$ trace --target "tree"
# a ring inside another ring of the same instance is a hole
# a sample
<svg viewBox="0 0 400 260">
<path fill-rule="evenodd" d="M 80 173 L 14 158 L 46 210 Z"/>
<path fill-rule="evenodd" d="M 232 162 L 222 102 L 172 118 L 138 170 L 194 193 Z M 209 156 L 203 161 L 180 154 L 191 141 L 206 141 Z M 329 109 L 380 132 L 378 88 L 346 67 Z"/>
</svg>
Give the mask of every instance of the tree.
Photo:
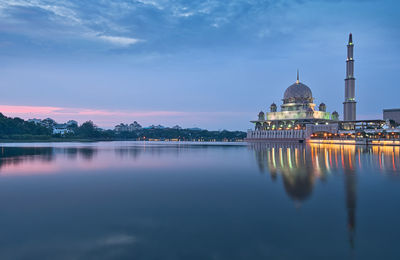
<svg viewBox="0 0 400 260">
<path fill-rule="evenodd" d="M 95 138 L 100 136 L 100 132 L 95 124 L 91 121 L 85 121 L 77 130 L 77 135 L 82 137 L 89 138 Z"/>
</svg>

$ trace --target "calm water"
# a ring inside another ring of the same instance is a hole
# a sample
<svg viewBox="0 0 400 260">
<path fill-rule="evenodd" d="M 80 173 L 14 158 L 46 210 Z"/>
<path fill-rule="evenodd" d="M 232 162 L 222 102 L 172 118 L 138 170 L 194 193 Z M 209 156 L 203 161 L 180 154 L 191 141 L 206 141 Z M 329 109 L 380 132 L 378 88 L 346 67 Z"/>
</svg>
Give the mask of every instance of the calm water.
<svg viewBox="0 0 400 260">
<path fill-rule="evenodd" d="M 400 149 L 392 147 L 310 146 L 296 144 L 214 145 L 113 142 L 89 144 L 2 144 L 0 154 L 0 259 L 247 259 L 400 259 Z"/>
</svg>

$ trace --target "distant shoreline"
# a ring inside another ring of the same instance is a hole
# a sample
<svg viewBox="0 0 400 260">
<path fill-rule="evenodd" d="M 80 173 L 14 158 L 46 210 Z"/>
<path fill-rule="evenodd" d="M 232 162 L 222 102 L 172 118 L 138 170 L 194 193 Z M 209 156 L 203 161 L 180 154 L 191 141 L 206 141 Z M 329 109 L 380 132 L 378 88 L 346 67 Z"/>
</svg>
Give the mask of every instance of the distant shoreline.
<svg viewBox="0 0 400 260">
<path fill-rule="evenodd" d="M 108 142 L 139 142 L 160 143 L 180 143 L 178 142 L 187 143 L 245 143 L 247 142 L 238 140 L 234 141 L 208 141 L 186 140 L 148 140 L 126 139 L 120 139 L 122 140 L 115 139 L 109 140 L 111 139 L 69 139 L 57 138 L 54 138 L 50 139 L 45 139 L 23 140 L 13 140 L 3 139 L 5 140 L 0 139 L 0 144 L 7 143 L 64 143 L 62 142 L 69 143 L 77 142 L 80 143 L 85 143 Z"/>
</svg>

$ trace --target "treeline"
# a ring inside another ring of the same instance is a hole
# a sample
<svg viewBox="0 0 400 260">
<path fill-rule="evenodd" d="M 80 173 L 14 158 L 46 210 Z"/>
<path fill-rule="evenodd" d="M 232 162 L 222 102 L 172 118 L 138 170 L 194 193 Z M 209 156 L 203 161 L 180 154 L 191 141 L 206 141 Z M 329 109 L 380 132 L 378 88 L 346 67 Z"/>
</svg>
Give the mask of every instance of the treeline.
<svg viewBox="0 0 400 260">
<path fill-rule="evenodd" d="M 119 132 L 111 130 L 103 130 L 97 127 L 90 121 L 84 123 L 80 126 L 74 129 L 73 133 L 69 133 L 63 136 L 59 135 L 60 138 L 82 138 L 106 140 L 150 140 L 154 139 L 161 140 L 177 140 L 192 141 L 196 140 L 207 141 L 235 141 L 242 140 L 246 137 L 246 133 L 241 131 L 214 131 L 202 130 L 180 129 L 167 128 L 159 129 L 149 129 L 143 128 L 132 131 L 127 131 Z"/>
<path fill-rule="evenodd" d="M 52 129 L 47 128 L 43 126 L 35 124 L 36 123 L 26 121 L 20 118 L 11 118 L 7 117 L 0 113 L 0 139 L 11 139 L 18 140 L 23 139 L 21 140 L 28 139 L 49 139 L 52 133 Z"/>
<path fill-rule="evenodd" d="M 216 131 L 166 128 L 162 129 L 140 129 L 133 131 L 119 132 L 112 130 L 106 130 L 99 128 L 91 121 L 85 122 L 79 126 L 75 125 L 71 126 L 68 133 L 64 134 L 53 134 L 53 129 L 33 122 L 29 122 L 19 118 L 9 118 L 0 113 L 0 140 L 6 141 L 9 140 L 61 140 L 79 140 L 98 141 L 102 140 L 106 141 L 119 140 L 150 140 L 154 139 L 163 140 L 177 140 L 192 141 L 196 140 L 207 141 L 233 141 L 242 140 L 246 137 L 246 132 L 236 131 Z"/>
<path fill-rule="evenodd" d="M 166 140 L 164 139 L 174 140 L 174 139 L 186 141 L 234 141 L 243 140 L 246 136 L 246 132 L 236 131 L 229 131 L 225 130 L 221 131 L 196 130 L 186 129 L 176 129 L 167 128 L 163 129 L 142 129 L 132 132 L 125 132 L 115 133 L 115 137 L 119 139 L 135 139 L 144 140 L 155 139 Z"/>
</svg>

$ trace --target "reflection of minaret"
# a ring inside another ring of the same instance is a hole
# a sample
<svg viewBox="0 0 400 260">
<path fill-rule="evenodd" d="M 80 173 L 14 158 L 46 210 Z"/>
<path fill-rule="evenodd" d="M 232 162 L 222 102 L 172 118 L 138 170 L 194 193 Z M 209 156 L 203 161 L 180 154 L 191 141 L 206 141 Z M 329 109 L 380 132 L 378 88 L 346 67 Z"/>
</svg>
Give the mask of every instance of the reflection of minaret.
<svg viewBox="0 0 400 260">
<path fill-rule="evenodd" d="M 346 198 L 347 215 L 348 219 L 348 223 L 349 237 L 351 248 L 354 248 L 355 225 L 356 200 L 356 175 L 354 171 L 344 169 L 345 176 L 345 180 Z"/>
<path fill-rule="evenodd" d="M 343 115 L 344 113 L 344 121 L 352 121 L 356 120 L 356 112 L 355 89 L 354 66 L 353 51 L 354 45 L 352 39 L 352 34 L 350 33 L 349 37 L 349 41 L 347 47 L 346 73 L 345 84 L 345 93 L 344 110 Z"/>
</svg>

